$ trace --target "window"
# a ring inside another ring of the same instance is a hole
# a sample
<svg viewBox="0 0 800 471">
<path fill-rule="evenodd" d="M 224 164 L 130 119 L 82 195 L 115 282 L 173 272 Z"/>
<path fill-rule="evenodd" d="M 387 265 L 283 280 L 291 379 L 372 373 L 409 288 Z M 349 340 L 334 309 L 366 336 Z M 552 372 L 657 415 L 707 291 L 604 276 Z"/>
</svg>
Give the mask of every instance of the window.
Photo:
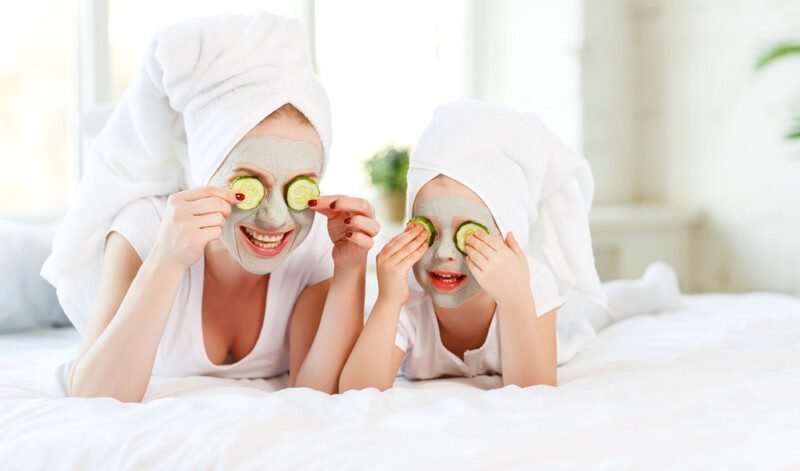
<svg viewBox="0 0 800 471">
<path fill-rule="evenodd" d="M 307 25 L 316 69 L 332 100 L 334 134 L 331 164 L 322 191 L 372 195 L 361 162 L 386 144 L 414 145 L 436 105 L 455 98 L 472 97 L 536 110 L 567 143 L 577 146 L 580 138 L 580 90 L 579 49 L 582 41 L 580 1 L 510 0 L 475 2 L 460 0 L 339 0 L 335 2 L 308 0 L 177 0 L 165 1 L 80 0 L 81 10 L 74 15 L 63 1 L 32 0 L 19 4 L 13 15 L 4 15 L 0 23 L 0 194 L 0 213 L 64 211 L 74 188 L 88 144 L 82 132 L 96 125 L 96 111 L 117 102 L 137 72 L 148 41 L 158 29 L 187 17 L 224 13 L 266 10 L 301 18 Z"/>
<path fill-rule="evenodd" d="M 67 3 L 59 0 L 31 0 L 16 4 L 0 17 L 0 213 L 7 214 L 63 211 L 67 206 L 73 187 L 74 177 L 70 157 L 72 153 L 68 110 L 72 105 L 72 85 L 70 65 L 72 37 L 71 17 Z"/>
</svg>

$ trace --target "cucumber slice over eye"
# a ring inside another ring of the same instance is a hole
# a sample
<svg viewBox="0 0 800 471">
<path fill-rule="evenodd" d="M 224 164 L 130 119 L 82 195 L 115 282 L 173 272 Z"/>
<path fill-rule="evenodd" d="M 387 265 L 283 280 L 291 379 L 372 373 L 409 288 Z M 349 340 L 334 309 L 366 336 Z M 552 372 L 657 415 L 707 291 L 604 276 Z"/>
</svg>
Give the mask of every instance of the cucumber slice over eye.
<svg viewBox="0 0 800 471">
<path fill-rule="evenodd" d="M 258 178 L 250 176 L 242 176 L 233 180 L 229 187 L 232 190 L 245 195 L 245 199 L 236 205 L 236 207 L 242 210 L 252 210 L 258 207 L 258 206 L 264 198 L 265 192 L 264 186 Z"/>
<path fill-rule="evenodd" d="M 432 245 L 436 235 L 438 234 L 432 223 L 429 219 L 423 216 L 418 216 L 409 220 L 409 224 L 419 225 L 428 232 L 427 243 L 429 247 Z"/>
<path fill-rule="evenodd" d="M 285 192 L 285 199 L 289 208 L 298 211 L 304 210 L 308 208 L 308 201 L 317 197 L 320 195 L 319 187 L 315 181 L 306 176 L 298 176 L 291 180 L 287 186 Z"/>
<path fill-rule="evenodd" d="M 457 248 L 462 254 L 466 255 L 466 238 L 476 232 L 481 231 L 487 234 L 489 233 L 488 229 L 482 224 L 472 221 L 468 221 L 461 224 L 456 231 L 454 238 L 454 241 Z"/>
</svg>

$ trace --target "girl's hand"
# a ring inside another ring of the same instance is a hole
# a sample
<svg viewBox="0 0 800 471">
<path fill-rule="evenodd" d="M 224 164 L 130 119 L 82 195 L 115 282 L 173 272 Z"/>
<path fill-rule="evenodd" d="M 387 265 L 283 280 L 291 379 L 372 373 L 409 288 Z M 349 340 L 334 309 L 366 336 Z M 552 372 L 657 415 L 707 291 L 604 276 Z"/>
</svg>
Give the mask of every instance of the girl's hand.
<svg viewBox="0 0 800 471">
<path fill-rule="evenodd" d="M 512 301 L 524 293 L 530 293 L 530 275 L 527 259 L 525 254 L 511 233 L 505 239 L 478 231 L 466 238 L 466 249 L 467 255 L 465 259 L 472 274 L 484 290 L 499 304 Z"/>
<path fill-rule="evenodd" d="M 407 280 L 408 273 L 411 268 L 423 255 L 428 247 L 427 242 L 428 234 L 421 226 L 415 224 L 407 226 L 403 232 L 390 240 L 376 257 L 377 272 L 379 291 L 378 300 L 399 308 L 406 303 L 409 295 Z"/>
<path fill-rule="evenodd" d="M 180 269 L 186 269 L 198 261 L 203 254 L 207 243 L 220 237 L 223 225 L 231 213 L 231 205 L 238 202 L 235 191 L 223 188 L 208 186 L 183 191 L 169 195 L 164 215 L 152 252 L 161 262 L 171 264 Z"/>
<path fill-rule="evenodd" d="M 367 254 L 373 243 L 373 237 L 380 231 L 380 225 L 374 217 L 374 209 L 365 199 L 339 195 L 332 196 L 321 196 L 308 202 L 310 208 L 323 215 L 328 219 L 328 232 L 334 246 L 332 255 L 335 267 L 347 269 L 365 267 Z"/>
</svg>

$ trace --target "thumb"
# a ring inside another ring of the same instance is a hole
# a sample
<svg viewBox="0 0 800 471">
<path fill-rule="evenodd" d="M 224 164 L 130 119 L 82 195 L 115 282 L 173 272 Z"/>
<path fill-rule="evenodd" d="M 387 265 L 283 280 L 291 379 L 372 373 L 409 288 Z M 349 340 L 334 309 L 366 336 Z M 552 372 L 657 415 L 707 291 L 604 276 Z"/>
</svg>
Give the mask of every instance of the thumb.
<svg viewBox="0 0 800 471">
<path fill-rule="evenodd" d="M 512 232 L 509 232 L 506 237 L 505 241 L 507 246 L 514 252 L 518 255 L 523 255 L 524 253 Z"/>
</svg>

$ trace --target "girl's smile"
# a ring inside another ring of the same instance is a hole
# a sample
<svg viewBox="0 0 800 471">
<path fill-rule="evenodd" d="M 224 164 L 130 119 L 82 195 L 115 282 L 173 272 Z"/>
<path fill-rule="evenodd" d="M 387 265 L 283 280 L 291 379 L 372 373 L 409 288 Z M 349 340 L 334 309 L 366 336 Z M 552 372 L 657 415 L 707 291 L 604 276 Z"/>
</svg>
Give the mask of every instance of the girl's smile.
<svg viewBox="0 0 800 471">
<path fill-rule="evenodd" d="M 443 270 L 435 270 L 427 272 L 431 285 L 438 291 L 444 293 L 451 293 L 456 291 L 464 286 L 464 282 L 467 278 L 467 275 L 456 272 Z"/>
<path fill-rule="evenodd" d="M 247 224 L 240 224 L 238 234 L 243 246 L 255 255 L 261 257 L 273 257 L 279 255 L 290 243 L 296 232 L 293 228 L 284 229 L 275 231 L 270 231 Z"/>
</svg>

